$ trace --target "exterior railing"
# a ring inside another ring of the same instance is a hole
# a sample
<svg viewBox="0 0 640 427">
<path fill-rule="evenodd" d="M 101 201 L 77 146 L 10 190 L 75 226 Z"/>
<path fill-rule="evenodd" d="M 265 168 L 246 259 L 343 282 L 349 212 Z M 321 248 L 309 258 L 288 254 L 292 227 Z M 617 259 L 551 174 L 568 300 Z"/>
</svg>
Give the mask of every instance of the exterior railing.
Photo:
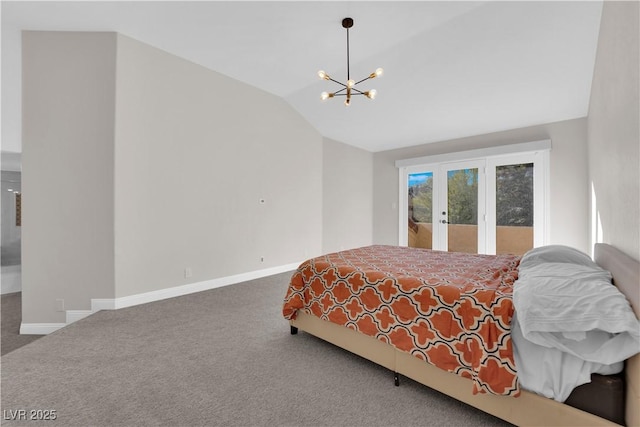
<svg viewBox="0 0 640 427">
<path fill-rule="evenodd" d="M 519 226 L 497 226 L 496 231 L 496 254 L 512 254 L 521 255 L 533 247 L 533 227 Z M 477 252 L 477 233 L 478 229 L 477 225 L 455 224 L 448 224 L 448 251 L 475 253 Z M 432 223 L 413 223 L 414 227 L 409 227 L 409 246 L 413 247 L 432 248 Z"/>
</svg>

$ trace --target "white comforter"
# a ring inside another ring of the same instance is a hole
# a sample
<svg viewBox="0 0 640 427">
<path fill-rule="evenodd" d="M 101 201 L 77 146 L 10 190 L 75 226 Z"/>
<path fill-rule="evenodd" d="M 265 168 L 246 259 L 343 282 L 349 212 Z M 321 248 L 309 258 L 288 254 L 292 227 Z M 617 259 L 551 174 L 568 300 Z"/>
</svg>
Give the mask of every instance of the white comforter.
<svg viewBox="0 0 640 427">
<path fill-rule="evenodd" d="M 590 381 L 591 373 L 612 374 L 622 371 L 624 360 L 640 352 L 640 324 L 623 294 L 611 282 L 611 275 L 591 261 L 585 254 L 578 252 L 584 259 L 569 252 L 575 249 L 563 247 L 553 247 L 560 254 L 544 249 L 541 257 L 535 249 L 531 256 L 524 255 L 519 268 L 519 278 L 514 287 L 514 305 L 516 313 L 512 322 L 512 337 L 514 345 L 514 356 L 520 383 L 523 388 L 559 401 L 564 401 L 575 387 Z"/>
</svg>

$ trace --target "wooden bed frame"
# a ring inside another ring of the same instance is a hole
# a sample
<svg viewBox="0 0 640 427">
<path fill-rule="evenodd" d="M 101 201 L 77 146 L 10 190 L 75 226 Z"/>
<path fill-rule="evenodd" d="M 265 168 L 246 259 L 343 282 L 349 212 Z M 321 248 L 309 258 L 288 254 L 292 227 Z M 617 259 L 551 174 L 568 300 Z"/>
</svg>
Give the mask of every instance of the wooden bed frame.
<svg viewBox="0 0 640 427">
<path fill-rule="evenodd" d="M 442 370 L 381 341 L 342 326 L 325 321 L 306 313 L 298 312 L 297 318 L 291 321 L 292 333 L 299 329 L 347 350 L 387 368 L 396 374 L 400 374 L 488 413 L 517 425 L 578 426 L 618 425 L 608 420 L 553 400 L 525 391 L 518 398 L 484 394 L 472 394 L 471 380 Z M 612 273 L 615 285 L 627 296 L 636 314 L 640 319 L 640 263 L 612 246 L 604 244 L 595 244 L 595 262 Z M 640 426 L 640 355 L 636 355 L 625 362 L 626 398 L 625 420 L 627 426 Z"/>
</svg>

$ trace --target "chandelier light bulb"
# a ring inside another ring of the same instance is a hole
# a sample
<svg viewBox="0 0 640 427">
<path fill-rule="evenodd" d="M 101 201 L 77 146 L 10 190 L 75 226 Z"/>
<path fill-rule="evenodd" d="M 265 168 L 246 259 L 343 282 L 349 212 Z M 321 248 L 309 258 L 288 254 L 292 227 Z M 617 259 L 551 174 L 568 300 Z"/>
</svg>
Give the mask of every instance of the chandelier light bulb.
<svg viewBox="0 0 640 427">
<path fill-rule="evenodd" d="M 369 77 L 370 79 L 382 76 L 383 72 L 383 69 L 381 68 L 377 68 L 374 72 L 369 75 Z"/>
<path fill-rule="evenodd" d="M 350 98 L 346 98 L 344 102 L 345 106 L 348 106 L 346 107 L 350 106 Z"/>
<path fill-rule="evenodd" d="M 327 80 L 329 79 L 329 77 L 324 70 L 320 70 L 319 72 L 318 70 L 318 75 L 320 79 Z"/>
<path fill-rule="evenodd" d="M 374 89 L 371 90 L 366 92 L 365 91 L 365 95 L 370 99 L 374 100 L 377 94 L 377 91 Z"/>
<path fill-rule="evenodd" d="M 321 98 L 323 101 L 329 98 L 330 97 L 328 92 L 322 92 L 321 94 Z"/>
<path fill-rule="evenodd" d="M 355 85 L 355 81 L 351 79 L 347 81 L 347 87 L 351 88 Z"/>
</svg>

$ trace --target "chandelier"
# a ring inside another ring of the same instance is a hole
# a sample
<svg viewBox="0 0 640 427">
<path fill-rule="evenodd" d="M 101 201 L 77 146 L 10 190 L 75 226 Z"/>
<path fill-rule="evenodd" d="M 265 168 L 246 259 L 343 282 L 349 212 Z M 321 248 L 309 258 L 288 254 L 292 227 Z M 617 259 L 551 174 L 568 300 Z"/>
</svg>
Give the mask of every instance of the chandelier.
<svg viewBox="0 0 640 427">
<path fill-rule="evenodd" d="M 322 92 L 321 99 L 324 100 L 338 96 L 345 96 L 345 106 L 349 106 L 353 95 L 363 95 L 370 99 L 374 99 L 377 93 L 375 89 L 364 91 L 359 90 L 356 86 L 365 81 L 376 77 L 380 77 L 383 73 L 383 68 L 378 68 L 368 76 L 358 81 L 355 81 L 350 78 L 349 51 L 349 30 L 353 25 L 354 22 L 352 18 L 348 17 L 342 20 L 342 26 L 347 30 L 347 34 L 346 38 L 347 42 L 347 79 L 346 83 L 339 82 L 328 75 L 325 71 L 321 70 L 318 72 L 318 76 L 322 79 L 332 81 L 342 86 L 342 88 L 334 92 Z"/>
</svg>

